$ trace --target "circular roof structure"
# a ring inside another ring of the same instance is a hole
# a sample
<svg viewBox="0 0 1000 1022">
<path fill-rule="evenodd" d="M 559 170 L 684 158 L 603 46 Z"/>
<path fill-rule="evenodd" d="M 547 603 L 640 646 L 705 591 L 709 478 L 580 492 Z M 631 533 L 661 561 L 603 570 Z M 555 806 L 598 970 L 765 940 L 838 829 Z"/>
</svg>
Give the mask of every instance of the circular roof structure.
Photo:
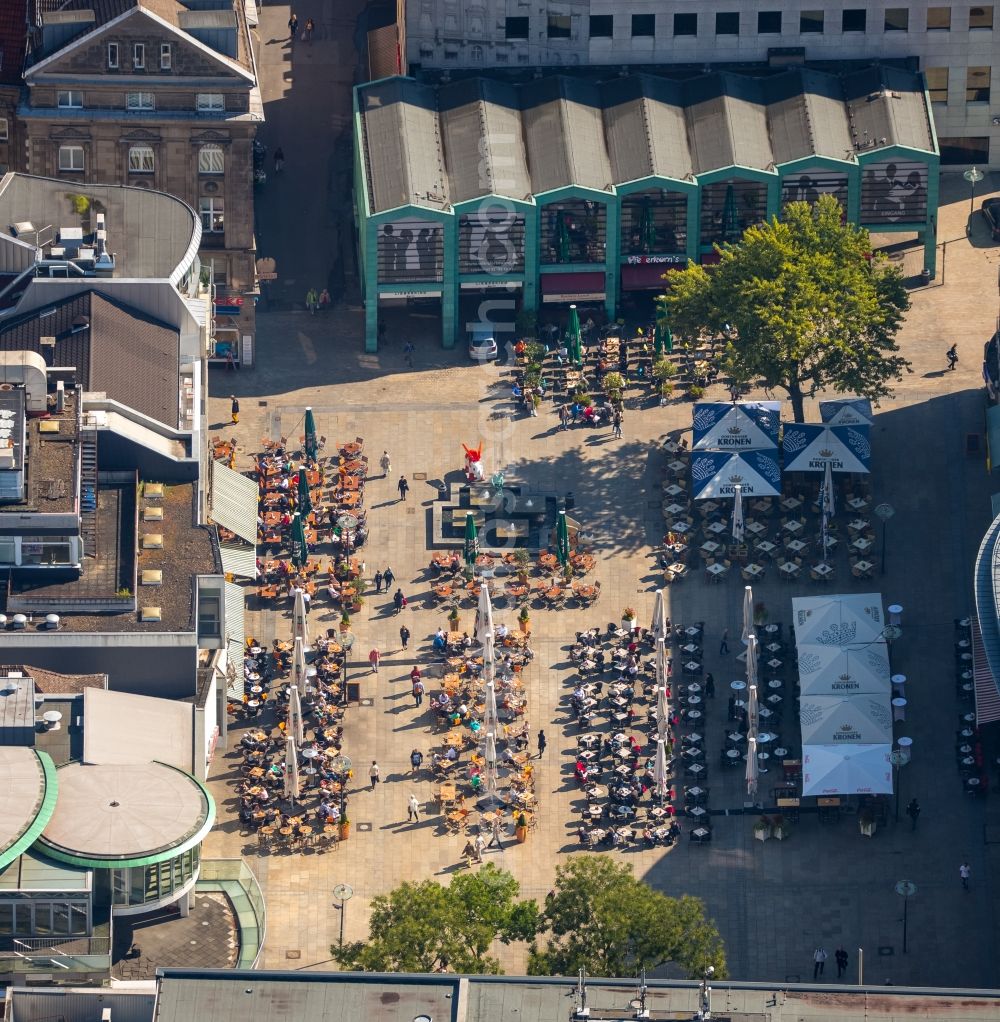
<svg viewBox="0 0 1000 1022">
<path fill-rule="evenodd" d="M 32 844 L 52 817 L 57 797 L 56 769 L 48 755 L 28 747 L 6 747 L 0 747 L 0 805 L 4 809 L 0 816 L 0 868 L 5 867 Z"/>
<path fill-rule="evenodd" d="M 59 794 L 56 808 L 40 839 L 45 853 L 53 858 L 81 866 L 104 868 L 146 865 L 166 860 L 198 844 L 211 828 L 215 816 L 214 803 L 204 786 L 187 773 L 163 763 L 100 765 L 72 764 L 58 770 Z"/>
</svg>

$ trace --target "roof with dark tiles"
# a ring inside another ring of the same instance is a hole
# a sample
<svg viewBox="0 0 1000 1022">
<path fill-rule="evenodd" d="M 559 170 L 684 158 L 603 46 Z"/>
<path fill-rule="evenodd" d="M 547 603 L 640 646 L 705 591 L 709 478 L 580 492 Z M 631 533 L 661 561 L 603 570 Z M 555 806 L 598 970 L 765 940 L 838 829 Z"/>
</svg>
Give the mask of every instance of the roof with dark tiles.
<svg viewBox="0 0 1000 1022">
<path fill-rule="evenodd" d="M 25 54 L 27 31 L 27 0 L 0 0 L 0 85 L 20 85 Z"/>
<path fill-rule="evenodd" d="M 55 348 L 47 357 L 52 365 L 76 368 L 76 378 L 84 390 L 103 392 L 110 398 L 173 428 L 179 426 L 179 334 L 175 329 L 155 319 L 95 292 L 89 291 L 19 317 L 0 327 L 0 350 L 23 350 L 42 352 L 41 337 L 56 337 Z"/>
</svg>

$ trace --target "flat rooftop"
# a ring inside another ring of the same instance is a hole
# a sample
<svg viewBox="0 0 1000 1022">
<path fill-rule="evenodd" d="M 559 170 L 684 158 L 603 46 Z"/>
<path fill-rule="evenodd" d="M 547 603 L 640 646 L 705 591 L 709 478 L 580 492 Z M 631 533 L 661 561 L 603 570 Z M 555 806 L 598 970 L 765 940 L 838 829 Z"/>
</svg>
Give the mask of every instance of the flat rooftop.
<svg viewBox="0 0 1000 1022">
<path fill-rule="evenodd" d="M 68 200 L 69 189 L 66 181 L 10 172 L 0 180 L 0 234 L 11 236 L 14 224 L 29 222 L 39 229 L 50 224 L 60 232 L 67 228 L 82 230 L 86 237 L 95 229 L 94 213 L 103 212 L 106 218 L 107 248 L 115 257 L 114 277 L 168 279 L 187 270 L 200 244 L 202 227 L 195 211 L 183 201 L 165 193 L 137 187 L 89 183 L 78 187 L 89 201 L 88 210 L 81 215 Z M 34 245 L 35 238 L 30 234 L 24 238 Z"/>
<path fill-rule="evenodd" d="M 59 796 L 54 814 L 45 829 L 39 849 L 45 854 L 80 865 L 99 866 L 103 863 L 140 864 L 159 861 L 198 842 L 214 821 L 214 805 L 204 788 L 185 772 L 158 762 L 123 765 L 96 765 L 72 764 L 58 770 Z"/>
<path fill-rule="evenodd" d="M 16 857 L 50 819 L 55 801 L 55 773 L 31 747 L 0 746 L 0 806 L 4 807 L 0 815 L 0 865 L 6 865 L 11 857 Z"/>
</svg>

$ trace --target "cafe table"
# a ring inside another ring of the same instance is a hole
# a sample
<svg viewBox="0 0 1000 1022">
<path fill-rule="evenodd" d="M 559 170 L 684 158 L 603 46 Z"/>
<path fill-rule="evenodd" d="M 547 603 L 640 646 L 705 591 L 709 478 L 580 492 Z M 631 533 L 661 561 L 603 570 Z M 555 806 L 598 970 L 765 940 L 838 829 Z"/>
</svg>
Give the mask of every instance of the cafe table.
<svg viewBox="0 0 1000 1022">
<path fill-rule="evenodd" d="M 720 509 L 720 505 L 714 501 L 710 500 L 703 503 L 701 503 L 699 507 L 700 511 L 705 515 L 712 515 Z"/>
<path fill-rule="evenodd" d="M 664 510 L 668 515 L 673 516 L 679 515 L 683 513 L 687 510 L 686 507 L 676 503 L 672 503 L 664 507 Z"/>
<path fill-rule="evenodd" d="M 774 715 L 772 710 L 771 710 L 766 707 L 760 707 L 758 710 L 758 716 L 760 720 L 766 722 Z"/>
<path fill-rule="evenodd" d="M 776 693 L 774 693 L 766 697 L 766 702 L 773 707 L 776 706 L 782 702 L 783 698 L 782 696 Z"/>
<path fill-rule="evenodd" d="M 719 578 L 730 570 L 723 564 L 717 562 L 706 566 L 706 572 L 714 578 Z"/>
<path fill-rule="evenodd" d="M 847 505 L 852 511 L 859 512 L 865 510 L 869 507 L 869 502 L 866 498 L 856 497 L 847 501 Z"/>
<path fill-rule="evenodd" d="M 683 535 L 688 532 L 691 528 L 690 524 L 684 521 L 675 521 L 672 527 L 673 532 Z"/>
<path fill-rule="evenodd" d="M 707 814 L 707 811 L 704 807 L 697 805 L 689 806 L 686 811 L 689 816 L 699 820 Z"/>
<path fill-rule="evenodd" d="M 705 530 L 717 536 L 726 532 L 729 526 L 719 521 L 714 521 L 705 526 Z"/>
<path fill-rule="evenodd" d="M 702 716 L 702 712 L 696 708 L 691 710 L 685 710 L 684 714 L 687 720 L 696 721 L 700 720 Z"/>
<path fill-rule="evenodd" d="M 791 496 L 785 498 L 780 501 L 781 508 L 787 512 L 792 512 L 801 507 L 802 503 L 798 498 Z"/>
<path fill-rule="evenodd" d="M 766 540 L 756 542 L 755 546 L 755 550 L 767 556 L 769 556 L 773 554 L 777 548 L 773 542 Z"/>
<path fill-rule="evenodd" d="M 664 488 L 663 492 L 669 496 L 674 498 L 678 497 L 686 492 L 684 488 L 676 483 L 672 483 Z"/>
<path fill-rule="evenodd" d="M 685 663 L 684 666 L 684 671 L 693 674 L 700 674 L 702 669 L 701 663 L 692 660 Z"/>
<path fill-rule="evenodd" d="M 683 629 L 683 633 L 688 636 L 694 638 L 700 636 L 702 631 L 700 627 L 692 625 Z"/>
<path fill-rule="evenodd" d="M 731 682 L 730 687 L 735 692 L 741 692 L 745 690 L 747 686 L 746 682 L 738 679 Z"/>
<path fill-rule="evenodd" d="M 785 548 L 795 554 L 800 554 L 807 548 L 807 544 L 801 540 L 797 539 L 791 539 L 785 543 Z"/>
<path fill-rule="evenodd" d="M 727 740 L 734 745 L 736 745 L 745 740 L 745 736 L 740 732 L 734 731 L 727 734 Z"/>
<path fill-rule="evenodd" d="M 662 806 L 653 806 L 648 811 L 648 816 L 653 819 L 658 820 L 666 818 L 670 815 L 669 810 Z"/>
<path fill-rule="evenodd" d="M 851 542 L 851 547 L 862 553 L 866 552 L 873 546 L 872 541 L 863 537 L 859 537 Z"/>
<path fill-rule="evenodd" d="M 754 521 L 746 524 L 745 527 L 746 531 L 750 532 L 754 536 L 759 537 L 767 532 L 767 528 L 763 523 Z"/>
<path fill-rule="evenodd" d="M 674 459 L 667 464 L 667 469 L 672 475 L 677 476 L 685 472 L 687 468 L 686 463 L 678 459 Z"/>
<path fill-rule="evenodd" d="M 693 763 L 685 767 L 685 773 L 692 776 L 698 777 L 705 772 L 705 768 L 703 764 L 697 763 Z"/>
<path fill-rule="evenodd" d="M 797 533 L 801 531 L 804 527 L 799 519 L 790 519 L 782 525 L 783 530 L 794 536 Z"/>
<path fill-rule="evenodd" d="M 452 729 L 442 737 L 442 744 L 448 747 L 452 747 L 458 749 L 462 748 L 464 741 L 464 734 L 459 728 L 458 730 Z"/>
<path fill-rule="evenodd" d="M 583 745 L 586 749 L 590 749 L 601 740 L 601 736 L 597 733 L 591 733 L 578 736 L 578 744 Z"/>
<path fill-rule="evenodd" d="M 586 814 L 593 819 L 599 819 L 603 814 L 603 807 L 597 804 L 589 804 L 586 809 Z"/>
<path fill-rule="evenodd" d="M 597 751 L 595 750 L 588 748 L 578 754 L 580 759 L 588 763 L 597 758 Z"/>
<path fill-rule="evenodd" d="M 779 570 L 786 576 L 792 577 L 798 574 L 800 570 L 800 566 L 792 561 L 787 561 L 779 566 Z"/>
<path fill-rule="evenodd" d="M 711 555 L 720 549 L 720 545 L 718 542 L 711 540 L 707 540 L 700 547 L 701 551 L 707 554 Z"/>
<path fill-rule="evenodd" d="M 870 522 L 866 519 L 862 518 L 858 518 L 848 522 L 848 529 L 853 532 L 862 532 L 870 526 Z"/>
<path fill-rule="evenodd" d="M 743 568 L 744 573 L 751 578 L 757 578 L 763 574 L 764 568 L 760 565 L 756 563 L 749 563 Z"/>
<path fill-rule="evenodd" d="M 813 566 L 812 571 L 821 577 L 825 578 L 833 574 L 834 570 L 832 566 L 826 562 L 822 562 Z"/>
</svg>

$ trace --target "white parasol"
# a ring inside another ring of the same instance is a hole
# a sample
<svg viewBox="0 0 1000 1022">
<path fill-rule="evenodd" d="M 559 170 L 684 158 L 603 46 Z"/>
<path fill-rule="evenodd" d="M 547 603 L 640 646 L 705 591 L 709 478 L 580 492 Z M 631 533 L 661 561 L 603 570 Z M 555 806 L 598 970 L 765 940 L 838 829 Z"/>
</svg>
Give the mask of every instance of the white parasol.
<svg viewBox="0 0 1000 1022">
<path fill-rule="evenodd" d="M 293 735 L 288 735 L 286 741 L 285 767 L 284 778 L 284 796 L 293 803 L 298 796 L 299 783 L 297 750 Z"/>
<path fill-rule="evenodd" d="M 748 745 L 746 761 L 746 775 L 747 793 L 752 796 L 756 795 L 758 780 L 757 738 L 752 735 L 748 737 Z"/>
<path fill-rule="evenodd" d="M 306 606 L 304 596 L 304 592 L 300 587 L 296 587 L 292 615 L 292 631 L 293 637 L 300 637 L 305 648 L 309 649 L 309 639 Z"/>
<path fill-rule="evenodd" d="M 495 658 L 494 639 L 492 633 L 486 637 L 486 640 L 483 645 L 483 665 L 482 676 L 484 681 L 488 684 L 493 682 L 495 675 Z"/>
<path fill-rule="evenodd" d="M 486 686 L 483 723 L 483 727 L 488 734 L 495 733 L 499 726 L 498 712 L 495 687 L 494 683 L 491 680 Z"/>
<path fill-rule="evenodd" d="M 734 542 L 738 544 L 743 543 L 745 531 L 742 498 L 742 486 L 738 484 L 734 486 L 734 500 L 732 526 L 732 534 Z"/>
<path fill-rule="evenodd" d="M 657 589 L 655 593 L 655 597 L 653 613 L 651 625 L 651 632 L 654 640 L 666 639 L 666 621 L 665 602 L 662 589 Z"/>
<path fill-rule="evenodd" d="M 289 696 L 288 725 L 288 732 L 298 744 L 303 743 L 304 737 L 303 718 L 300 691 L 297 686 L 291 685 Z"/>
<path fill-rule="evenodd" d="M 665 742 L 662 738 L 658 738 L 656 752 L 654 770 L 654 788 L 658 798 L 663 801 L 667 798 L 669 785 Z"/>
<path fill-rule="evenodd" d="M 494 732 L 488 732 L 486 735 L 485 746 L 486 790 L 489 795 L 495 795 L 497 788 L 497 763 L 496 742 Z"/>
<path fill-rule="evenodd" d="M 754 627 L 753 620 L 754 612 L 752 586 L 745 586 L 743 605 L 743 623 L 741 635 L 742 640 L 746 642 Z"/>
<path fill-rule="evenodd" d="M 294 643 L 290 684 L 293 689 L 298 689 L 300 694 L 306 691 L 307 679 L 307 668 L 305 652 L 305 643 L 301 637 L 295 636 Z"/>
<path fill-rule="evenodd" d="M 487 635 L 492 637 L 494 633 L 494 627 L 491 601 L 488 588 L 488 583 L 486 579 L 481 579 L 476 628 L 476 640 L 485 645 Z"/>
</svg>

